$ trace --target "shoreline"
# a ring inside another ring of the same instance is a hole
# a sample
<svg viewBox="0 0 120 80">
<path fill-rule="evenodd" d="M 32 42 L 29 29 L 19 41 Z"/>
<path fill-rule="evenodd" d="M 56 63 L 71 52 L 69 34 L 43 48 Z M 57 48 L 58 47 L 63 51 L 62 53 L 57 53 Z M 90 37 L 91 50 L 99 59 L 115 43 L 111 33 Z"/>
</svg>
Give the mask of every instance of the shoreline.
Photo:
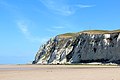
<svg viewBox="0 0 120 80">
<path fill-rule="evenodd" d="M 119 73 L 120 75 L 120 66 L 106 66 L 96 65 L 98 66 L 92 65 L 87 66 L 89 65 L 32 65 L 26 64 L 28 65 L 24 64 L 19 65 L 15 64 L 17 65 L 0 65 L 0 80 L 57 80 L 55 79 L 60 80 L 120 80 Z"/>
</svg>

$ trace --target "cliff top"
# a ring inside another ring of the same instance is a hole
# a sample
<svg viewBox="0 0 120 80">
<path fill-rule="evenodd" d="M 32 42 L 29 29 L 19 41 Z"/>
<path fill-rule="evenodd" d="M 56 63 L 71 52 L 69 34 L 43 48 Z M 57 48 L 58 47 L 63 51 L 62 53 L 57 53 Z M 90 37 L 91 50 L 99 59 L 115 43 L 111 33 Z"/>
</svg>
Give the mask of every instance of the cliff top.
<svg viewBox="0 0 120 80">
<path fill-rule="evenodd" d="M 60 39 L 61 38 L 70 38 L 78 34 L 84 33 L 91 34 L 106 34 L 119 33 L 120 31 L 120 29 L 111 31 L 105 30 L 87 30 L 79 32 L 73 33 L 67 33 L 58 35 Z"/>
<path fill-rule="evenodd" d="M 111 31 L 107 30 L 88 30 L 80 32 L 81 33 L 94 34 L 107 34 L 116 33 L 120 32 L 120 28 L 119 30 L 115 30 Z"/>
</svg>

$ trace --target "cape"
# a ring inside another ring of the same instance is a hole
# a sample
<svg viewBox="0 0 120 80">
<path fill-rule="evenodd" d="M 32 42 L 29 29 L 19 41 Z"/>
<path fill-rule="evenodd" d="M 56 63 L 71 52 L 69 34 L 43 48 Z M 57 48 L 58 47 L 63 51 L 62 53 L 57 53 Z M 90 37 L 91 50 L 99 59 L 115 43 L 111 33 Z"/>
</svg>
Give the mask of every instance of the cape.
<svg viewBox="0 0 120 80">
<path fill-rule="evenodd" d="M 120 30 L 109 31 L 103 30 L 90 30 L 86 31 L 83 31 L 75 33 L 69 33 L 58 35 L 52 38 L 45 43 L 45 44 L 41 46 L 37 53 L 33 62 L 33 64 L 64 64 L 81 63 L 89 63 L 93 62 L 106 63 L 113 63 L 120 64 Z"/>
</svg>

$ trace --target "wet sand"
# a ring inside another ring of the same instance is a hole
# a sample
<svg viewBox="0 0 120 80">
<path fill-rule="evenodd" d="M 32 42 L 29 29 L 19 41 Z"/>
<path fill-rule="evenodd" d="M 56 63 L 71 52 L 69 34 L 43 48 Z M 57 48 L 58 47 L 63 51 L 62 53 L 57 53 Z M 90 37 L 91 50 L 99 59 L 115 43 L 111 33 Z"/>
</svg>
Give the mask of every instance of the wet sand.
<svg viewBox="0 0 120 80">
<path fill-rule="evenodd" d="M 120 66 L 102 66 L 98 65 L 100 66 L 90 65 L 0 65 L 0 80 L 120 80 Z"/>
</svg>

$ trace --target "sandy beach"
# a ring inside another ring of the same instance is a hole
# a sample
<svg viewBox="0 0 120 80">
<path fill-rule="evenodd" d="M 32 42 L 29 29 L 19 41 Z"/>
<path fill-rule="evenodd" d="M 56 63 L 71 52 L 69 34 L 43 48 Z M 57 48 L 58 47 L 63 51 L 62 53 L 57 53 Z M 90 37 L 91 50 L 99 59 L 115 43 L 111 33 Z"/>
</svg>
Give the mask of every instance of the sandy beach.
<svg viewBox="0 0 120 80">
<path fill-rule="evenodd" d="M 90 65 L 0 65 L 0 80 L 120 80 L 120 66 L 102 66 L 98 65 L 100 66 Z"/>
</svg>

